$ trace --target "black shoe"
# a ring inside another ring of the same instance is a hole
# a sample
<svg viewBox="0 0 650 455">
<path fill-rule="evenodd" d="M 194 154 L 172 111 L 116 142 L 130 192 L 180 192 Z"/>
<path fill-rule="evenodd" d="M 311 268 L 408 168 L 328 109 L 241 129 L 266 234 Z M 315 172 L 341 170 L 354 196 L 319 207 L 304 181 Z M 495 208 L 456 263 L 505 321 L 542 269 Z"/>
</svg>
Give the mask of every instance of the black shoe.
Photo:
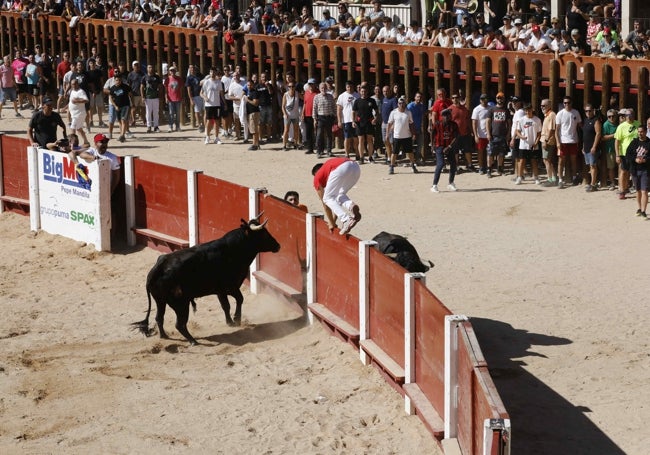
<svg viewBox="0 0 650 455">
<path fill-rule="evenodd" d="M 259 146 L 255 145 L 253 145 L 248 148 L 249 151 L 254 151 L 259 149 Z"/>
<path fill-rule="evenodd" d="M 310 150 L 303 152 L 306 154 L 314 154 L 314 152 L 312 151 L 308 151 Z"/>
<path fill-rule="evenodd" d="M 247 139 L 242 142 L 244 144 L 248 144 L 251 142 Z"/>
</svg>

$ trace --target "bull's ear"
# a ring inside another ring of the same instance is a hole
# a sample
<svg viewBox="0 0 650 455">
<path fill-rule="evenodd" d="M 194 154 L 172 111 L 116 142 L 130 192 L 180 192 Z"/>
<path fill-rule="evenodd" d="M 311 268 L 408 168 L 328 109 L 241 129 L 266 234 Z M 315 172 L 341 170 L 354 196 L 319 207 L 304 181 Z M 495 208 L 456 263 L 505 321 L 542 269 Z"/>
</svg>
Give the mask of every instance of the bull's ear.
<svg viewBox="0 0 650 455">
<path fill-rule="evenodd" d="M 248 222 L 243 219 L 241 219 L 241 226 L 239 227 L 243 228 L 247 229 L 249 225 Z"/>
</svg>

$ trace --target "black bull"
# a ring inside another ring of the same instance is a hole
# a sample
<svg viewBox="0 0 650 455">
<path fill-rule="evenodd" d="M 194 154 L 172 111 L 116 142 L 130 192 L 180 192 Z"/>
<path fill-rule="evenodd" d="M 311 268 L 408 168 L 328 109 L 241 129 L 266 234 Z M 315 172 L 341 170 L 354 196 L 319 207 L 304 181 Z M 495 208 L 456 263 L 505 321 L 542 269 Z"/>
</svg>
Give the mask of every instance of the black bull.
<svg viewBox="0 0 650 455">
<path fill-rule="evenodd" d="M 155 318 L 161 338 L 168 338 L 163 326 L 166 307 L 168 304 L 175 312 L 177 317 L 176 328 L 192 345 L 197 343 L 187 329 L 190 302 L 195 307 L 195 298 L 216 294 L 225 314 L 226 321 L 230 326 L 239 325 L 241 321 L 241 307 L 243 300 L 240 288 L 248 273 L 250 265 L 259 252 L 278 252 L 281 246 L 265 227 L 268 220 L 259 224 L 260 215 L 248 222 L 243 220 L 240 227 L 229 232 L 219 239 L 160 256 L 147 277 L 146 287 L 149 305 L 145 320 L 131 324 L 148 336 L 154 331 L 149 328 L 149 317 L 151 310 L 151 296 L 155 299 L 157 311 Z M 233 319 L 230 314 L 229 295 L 236 300 L 236 308 Z"/>
<path fill-rule="evenodd" d="M 414 246 L 403 236 L 392 234 L 382 231 L 373 238 L 373 241 L 377 242 L 377 246 L 378 250 L 399 264 L 411 273 L 419 272 L 423 273 L 435 266 L 431 261 L 427 261 L 429 265 L 425 265 L 421 260 Z"/>
</svg>

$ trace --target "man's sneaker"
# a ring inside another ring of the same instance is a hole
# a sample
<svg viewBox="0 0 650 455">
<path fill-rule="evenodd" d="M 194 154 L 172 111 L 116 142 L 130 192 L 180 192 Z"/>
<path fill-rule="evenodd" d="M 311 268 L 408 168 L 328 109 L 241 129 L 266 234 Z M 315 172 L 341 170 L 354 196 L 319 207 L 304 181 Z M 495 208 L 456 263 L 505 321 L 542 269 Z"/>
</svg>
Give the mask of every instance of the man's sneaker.
<svg viewBox="0 0 650 455">
<path fill-rule="evenodd" d="M 594 187 L 591 185 L 586 185 L 585 190 L 586 192 L 590 192 L 594 191 Z"/>
<path fill-rule="evenodd" d="M 353 219 L 349 218 L 343 222 L 342 226 L 340 229 L 339 234 L 341 235 L 345 235 L 349 233 L 352 228 L 356 223 Z"/>
<path fill-rule="evenodd" d="M 641 217 L 641 214 L 644 213 L 640 210 L 642 209 L 637 209 L 636 214 L 637 217 Z"/>
<path fill-rule="evenodd" d="M 487 178 L 492 178 L 492 172 L 493 171 L 489 170 L 487 172 Z"/>
<path fill-rule="evenodd" d="M 105 127 L 109 126 L 102 121 L 100 122 L 99 122 L 98 126 L 101 127 L 105 128 Z"/>
<path fill-rule="evenodd" d="M 557 185 L 558 188 L 560 189 L 564 188 L 564 181 L 561 179 L 559 179 Z"/>
<path fill-rule="evenodd" d="M 125 137 L 126 136 L 123 135 L 119 136 L 118 141 L 123 143 L 124 141 L 125 143 Z"/>
<path fill-rule="evenodd" d="M 133 133 L 129 131 L 127 131 L 126 134 L 126 138 L 133 138 L 135 137 Z"/>
<path fill-rule="evenodd" d="M 454 191 L 453 192 L 457 191 L 457 188 L 454 183 L 450 183 L 447 185 L 447 189 L 450 191 Z"/>
<path fill-rule="evenodd" d="M 259 146 L 255 145 L 251 145 L 248 149 L 250 151 L 254 151 L 259 149 Z"/>
<path fill-rule="evenodd" d="M 206 145 L 210 144 L 210 139 L 207 135 L 204 140 L 204 144 Z"/>
<path fill-rule="evenodd" d="M 541 183 L 539 179 L 540 178 L 535 178 L 534 181 L 535 185 L 540 185 Z"/>
<path fill-rule="evenodd" d="M 214 141 L 215 144 L 221 145 L 222 143 L 222 141 L 218 138 L 220 137 L 216 137 Z"/>
<path fill-rule="evenodd" d="M 159 127 L 155 126 L 153 131 L 156 133 L 160 132 L 160 131 Z"/>
<path fill-rule="evenodd" d="M 413 173 L 419 173 L 419 171 L 416 166 L 417 165 L 413 164 L 411 166 Z"/>
<path fill-rule="evenodd" d="M 395 166 L 391 165 L 390 164 L 388 174 L 391 175 L 395 174 L 394 173 L 394 167 Z"/>
<path fill-rule="evenodd" d="M 172 128 L 170 128 L 166 131 L 169 133 L 172 133 L 173 132 Z"/>
<path fill-rule="evenodd" d="M 353 219 L 355 222 L 359 222 L 361 220 L 361 216 L 359 206 L 355 204 L 352 207 L 351 211 L 353 215 Z"/>
<path fill-rule="evenodd" d="M 152 128 L 150 127 L 148 127 L 146 131 L 147 133 L 151 133 L 152 132 Z"/>
<path fill-rule="evenodd" d="M 21 113 L 17 112 L 16 111 L 16 116 L 17 118 L 21 118 L 23 117 Z"/>
<path fill-rule="evenodd" d="M 430 191 L 434 193 L 439 193 L 439 191 L 438 186 L 434 184 L 431 188 Z"/>
<path fill-rule="evenodd" d="M 640 216 L 642 220 L 647 220 L 647 217 L 646 212 L 641 212 L 641 215 Z"/>
<path fill-rule="evenodd" d="M 522 179 L 521 177 L 517 177 L 515 180 L 515 185 L 520 185 L 522 183 Z"/>
<path fill-rule="evenodd" d="M 198 131 L 199 133 L 203 133 L 205 129 L 204 126 L 203 127 L 202 125 L 198 127 Z"/>
</svg>

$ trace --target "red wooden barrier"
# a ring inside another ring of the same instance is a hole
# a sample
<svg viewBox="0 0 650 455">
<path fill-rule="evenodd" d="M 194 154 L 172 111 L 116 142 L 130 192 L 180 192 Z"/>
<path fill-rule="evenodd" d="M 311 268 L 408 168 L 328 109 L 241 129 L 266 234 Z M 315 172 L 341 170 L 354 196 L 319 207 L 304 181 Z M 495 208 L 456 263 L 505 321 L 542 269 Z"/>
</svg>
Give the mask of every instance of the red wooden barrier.
<svg viewBox="0 0 650 455">
<path fill-rule="evenodd" d="M 226 233 L 240 225 L 241 219 L 248 220 L 249 216 L 248 209 L 248 188 L 199 173 L 197 177 L 198 211 L 198 243 L 202 243 L 222 237 Z"/>
<path fill-rule="evenodd" d="M 23 214 L 29 213 L 29 189 L 28 166 L 27 155 L 26 151 L 30 143 L 28 139 L 3 135 L 0 135 L 0 149 L 2 153 L 2 161 L 0 164 L 2 167 L 2 181 L 0 182 L 2 189 L 0 198 L 6 210 L 12 211 Z"/>
<path fill-rule="evenodd" d="M 180 169 L 135 158 L 134 163 L 134 185 L 135 189 L 136 225 L 137 229 L 144 229 L 180 239 L 189 239 L 188 216 L 187 171 Z M 153 238 L 147 237 L 146 243 L 155 248 L 160 248 Z"/>
</svg>

